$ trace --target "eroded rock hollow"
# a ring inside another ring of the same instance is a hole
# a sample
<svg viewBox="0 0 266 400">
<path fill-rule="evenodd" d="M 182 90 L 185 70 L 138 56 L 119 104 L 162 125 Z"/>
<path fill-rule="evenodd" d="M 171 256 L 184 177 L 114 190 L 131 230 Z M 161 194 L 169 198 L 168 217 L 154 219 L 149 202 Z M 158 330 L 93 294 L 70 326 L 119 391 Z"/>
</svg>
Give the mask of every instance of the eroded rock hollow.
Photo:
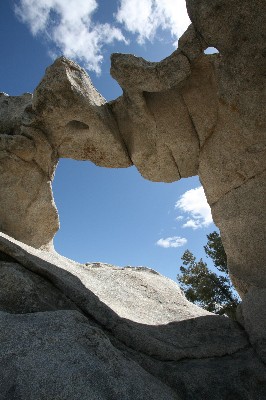
<svg viewBox="0 0 266 400">
<path fill-rule="evenodd" d="M 0 255 L 1 276 L 0 315 L 4 343 L 2 355 L 10 367 L 1 372 L 5 399 L 72 399 L 76 398 L 70 387 L 75 388 L 80 398 L 97 399 L 256 399 L 266 398 L 266 222 L 265 44 L 265 1 L 187 0 L 187 7 L 192 23 L 179 41 L 179 47 L 172 55 L 156 64 L 131 55 L 113 54 L 111 73 L 123 89 L 123 95 L 112 102 L 106 102 L 93 86 L 87 73 L 74 62 L 62 57 L 49 67 L 34 93 L 16 97 L 0 94 Z M 238 311 L 239 325 L 225 318 L 212 315 L 186 302 L 177 285 L 149 271 L 131 269 L 121 270 L 103 265 L 80 266 L 53 253 L 53 238 L 59 225 L 51 184 L 59 157 L 93 161 L 98 166 L 124 168 L 134 164 L 145 179 L 161 182 L 171 182 L 194 175 L 199 175 L 216 224 L 219 228 L 228 258 L 230 275 L 243 300 Z M 46 381 L 51 373 L 55 374 L 55 384 L 41 390 L 35 367 Z M 203 50 L 213 45 L 219 54 L 206 55 Z M 125 305 L 125 288 L 131 285 L 132 289 Z M 139 292 L 137 282 L 144 282 L 143 294 Z M 27 370 L 34 384 L 23 378 Z M 12 347 L 17 355 L 12 362 L 10 356 Z M 32 334 L 45 339 L 31 341 Z M 65 341 L 65 357 L 59 358 Z M 93 378 L 96 370 L 99 377 L 98 385 Z M 34 356 L 38 348 L 42 362 Z M 91 364 L 85 373 L 81 373 L 91 359 Z M 78 354 L 76 361 L 71 365 L 74 353 Z M 47 328 L 53 345 L 46 337 Z"/>
</svg>

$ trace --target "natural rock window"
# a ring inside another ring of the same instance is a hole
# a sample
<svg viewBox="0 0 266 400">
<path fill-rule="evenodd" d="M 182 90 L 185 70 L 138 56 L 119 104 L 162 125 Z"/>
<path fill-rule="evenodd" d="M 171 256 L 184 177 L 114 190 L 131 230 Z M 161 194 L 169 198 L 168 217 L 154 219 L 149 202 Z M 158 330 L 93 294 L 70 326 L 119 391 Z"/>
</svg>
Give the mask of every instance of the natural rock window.
<svg viewBox="0 0 266 400">
<path fill-rule="evenodd" d="M 134 166 L 127 169 L 112 169 L 100 168 L 89 162 L 85 162 L 61 159 L 57 168 L 53 185 L 53 192 L 60 220 L 60 228 L 54 239 L 55 250 L 65 256 L 78 262 L 99 261 L 121 266 L 129 265 L 150 267 L 175 280 L 181 256 L 187 247 L 196 250 L 191 243 L 195 242 L 198 250 L 202 251 L 206 238 L 206 234 L 215 228 L 210 225 L 202 229 L 182 228 L 189 217 L 184 213 L 183 220 L 176 218 L 181 215 L 181 211 L 175 207 L 176 202 L 183 193 L 191 188 L 199 187 L 200 183 L 196 177 L 186 179 L 183 186 L 179 181 L 171 184 L 156 183 L 143 179 Z M 183 239 L 188 238 L 188 242 L 179 247 L 167 248 L 161 247 L 156 244 L 160 238 L 165 238 L 179 236 Z"/>
<path fill-rule="evenodd" d="M 204 52 L 206 54 L 215 54 L 219 53 L 219 49 L 218 51 L 215 47 L 209 47 L 205 49 Z"/>
<path fill-rule="evenodd" d="M 265 102 L 265 40 L 261 32 L 265 24 L 265 0 L 236 0 L 232 1 L 187 0 L 187 9 L 192 23 L 179 41 L 178 48 L 168 57 L 160 62 L 152 63 L 134 56 L 117 54 L 112 57 L 111 73 L 123 89 L 123 95 L 108 103 L 95 89 L 85 71 L 75 63 L 63 57 L 56 60 L 33 93 L 15 97 L 0 93 L 0 230 L 1 274 L 0 311 L 1 341 L 0 386 L 3 399 L 80 399 L 92 398 L 105 400 L 113 398 L 162 400 L 187 399 L 264 399 L 266 395 L 266 339 L 265 335 L 266 285 L 265 219 L 266 207 Z M 220 230 L 227 256 L 231 278 L 243 300 L 238 310 L 237 322 L 207 312 L 189 303 L 184 297 L 176 283 L 150 270 L 139 268 L 120 268 L 100 263 L 78 264 L 59 255 L 53 249 L 53 238 L 60 226 L 51 188 L 56 166 L 60 158 L 89 161 L 101 167 L 122 169 L 134 165 L 143 177 L 154 182 L 175 182 L 182 178 L 199 175 L 215 222 Z M 205 55 L 203 50 L 214 44 L 222 54 Z"/>
</svg>

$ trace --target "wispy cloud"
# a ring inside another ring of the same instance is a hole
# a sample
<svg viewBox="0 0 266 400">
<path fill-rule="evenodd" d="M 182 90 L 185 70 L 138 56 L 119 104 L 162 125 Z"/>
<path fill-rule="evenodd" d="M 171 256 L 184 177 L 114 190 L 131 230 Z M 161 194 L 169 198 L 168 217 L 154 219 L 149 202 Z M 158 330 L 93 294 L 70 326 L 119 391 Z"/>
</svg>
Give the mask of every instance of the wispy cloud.
<svg viewBox="0 0 266 400">
<path fill-rule="evenodd" d="M 158 29 L 167 30 L 170 32 L 174 41 L 174 46 L 177 46 L 178 39 L 184 32 L 190 23 L 190 20 L 187 13 L 185 0 L 120 0 L 120 6 L 116 15 L 117 21 L 122 24 L 126 30 L 134 34 L 137 34 L 138 43 L 142 44 L 147 40 L 152 41 L 158 31 Z"/>
<path fill-rule="evenodd" d="M 186 222 L 182 226 L 185 228 L 199 229 L 200 228 L 209 226 L 213 222 L 212 217 L 210 206 L 208 205 L 206 197 L 202 186 L 201 186 L 194 189 L 188 190 L 180 197 L 175 206 L 175 208 L 184 213 L 188 215 Z"/>
<path fill-rule="evenodd" d="M 41 34 L 49 41 L 50 45 L 55 45 L 56 49 L 51 52 L 58 52 L 81 63 L 87 69 L 100 73 L 100 65 L 103 58 L 102 51 L 104 45 L 117 41 L 127 42 L 120 29 L 108 23 L 103 24 L 95 22 L 92 17 L 98 6 L 96 0 L 21 0 L 15 8 L 16 14 L 20 20 L 28 25 L 33 35 Z"/>
<path fill-rule="evenodd" d="M 177 236 L 173 236 L 175 237 L 162 238 L 157 241 L 156 244 L 157 245 L 164 248 L 174 248 L 181 247 L 187 243 L 187 240 L 188 239 Z"/>
</svg>

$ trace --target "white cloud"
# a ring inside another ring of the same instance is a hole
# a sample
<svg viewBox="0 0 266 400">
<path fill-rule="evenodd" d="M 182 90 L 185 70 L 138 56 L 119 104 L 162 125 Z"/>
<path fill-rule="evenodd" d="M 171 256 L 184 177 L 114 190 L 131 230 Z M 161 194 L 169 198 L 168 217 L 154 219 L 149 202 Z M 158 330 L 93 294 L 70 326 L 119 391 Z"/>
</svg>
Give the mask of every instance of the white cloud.
<svg viewBox="0 0 266 400">
<path fill-rule="evenodd" d="M 212 217 L 210 206 L 208 205 L 206 197 L 202 185 L 200 187 L 187 191 L 180 197 L 175 206 L 178 210 L 188 214 L 189 218 L 188 216 L 186 223 L 182 225 L 184 228 L 189 227 L 193 229 L 196 229 L 209 226 L 213 222 Z"/>
<path fill-rule="evenodd" d="M 178 38 L 182 35 L 190 24 L 190 20 L 187 13 L 185 0 L 120 0 L 120 5 L 116 17 L 117 21 L 122 24 L 127 31 L 138 35 L 138 43 L 142 44 L 147 40 L 152 40 L 155 36 L 158 29 L 169 30 L 174 40 L 174 46 L 177 47 Z"/>
<path fill-rule="evenodd" d="M 187 239 L 186 238 L 182 238 L 178 236 L 173 236 L 175 237 L 162 238 L 157 241 L 156 244 L 161 247 L 166 248 L 174 248 L 181 247 L 187 243 Z"/>
<path fill-rule="evenodd" d="M 16 14 L 21 21 L 28 25 L 33 35 L 41 35 L 49 44 L 49 54 L 58 55 L 62 54 L 79 62 L 87 69 L 100 73 L 100 68 L 103 57 L 103 47 L 116 41 L 129 43 L 125 36 L 131 34 L 136 34 L 138 43 L 142 44 L 147 40 L 152 41 L 159 30 L 164 30 L 171 34 L 175 48 L 177 44 L 177 40 L 187 28 L 190 23 L 186 10 L 185 0 L 118 0 L 118 7 L 116 15 L 111 15 L 108 23 L 98 23 L 94 15 L 100 0 L 19 0 L 15 8 Z"/>
<path fill-rule="evenodd" d="M 177 222 L 178 221 L 185 219 L 184 218 L 184 216 L 180 216 L 182 215 L 176 217 Z"/>
<path fill-rule="evenodd" d="M 24 23 L 28 24 L 33 35 L 41 34 L 52 43 L 56 45 L 58 51 L 68 57 L 74 59 L 83 64 L 85 68 L 100 73 L 100 65 L 103 58 L 102 54 L 102 49 L 105 44 L 109 44 L 116 40 L 126 42 L 126 40 L 120 29 L 107 23 L 103 24 L 93 22 L 92 18 L 93 14 L 97 8 L 97 0 L 21 0 L 19 4 L 14 8 L 17 15 Z"/>
</svg>

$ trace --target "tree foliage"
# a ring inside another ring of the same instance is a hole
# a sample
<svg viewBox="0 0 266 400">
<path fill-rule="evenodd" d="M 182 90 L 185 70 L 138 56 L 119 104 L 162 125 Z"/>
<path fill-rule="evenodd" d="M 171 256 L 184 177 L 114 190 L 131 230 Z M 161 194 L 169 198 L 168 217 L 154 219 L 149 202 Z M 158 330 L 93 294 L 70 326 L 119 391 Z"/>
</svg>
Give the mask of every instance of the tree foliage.
<svg viewBox="0 0 266 400">
<path fill-rule="evenodd" d="M 227 263 L 227 257 L 220 236 L 217 232 L 213 232 L 207 235 L 208 242 L 204 248 L 207 257 L 212 259 L 214 266 L 220 273 L 218 274 L 212 271 L 208 268 L 207 263 L 202 260 L 196 261 L 196 257 L 187 249 L 181 258 L 184 264 L 180 267 L 180 274 L 177 275 L 177 279 L 188 300 L 197 305 L 211 312 L 222 315 L 224 314 L 234 319 L 236 308 L 239 302 L 239 298 L 234 290 L 229 277 Z"/>
</svg>

